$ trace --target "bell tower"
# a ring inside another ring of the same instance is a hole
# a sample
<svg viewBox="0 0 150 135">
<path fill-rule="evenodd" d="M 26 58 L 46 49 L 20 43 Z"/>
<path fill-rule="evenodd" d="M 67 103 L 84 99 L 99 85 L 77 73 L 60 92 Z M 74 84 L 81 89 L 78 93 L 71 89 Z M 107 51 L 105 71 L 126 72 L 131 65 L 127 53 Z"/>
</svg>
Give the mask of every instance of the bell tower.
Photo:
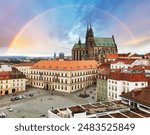
<svg viewBox="0 0 150 135">
<path fill-rule="evenodd" d="M 90 48 L 95 46 L 94 37 L 94 35 L 91 23 L 90 21 L 90 28 L 87 24 L 86 40 L 86 44 L 85 42 L 87 48 Z"/>
<path fill-rule="evenodd" d="M 95 57 L 94 52 L 95 43 L 94 39 L 94 35 L 91 23 L 91 20 L 90 22 L 90 26 L 87 25 L 86 39 L 85 42 L 87 52 L 88 56 L 88 59 L 94 59 L 94 55 Z"/>
</svg>

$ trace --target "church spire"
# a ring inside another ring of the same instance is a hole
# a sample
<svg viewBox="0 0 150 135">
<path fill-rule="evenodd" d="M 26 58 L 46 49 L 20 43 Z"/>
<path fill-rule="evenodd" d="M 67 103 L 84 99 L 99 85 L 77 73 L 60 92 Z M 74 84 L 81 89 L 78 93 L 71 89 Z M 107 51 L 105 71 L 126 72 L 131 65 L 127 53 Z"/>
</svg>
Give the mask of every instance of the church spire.
<svg viewBox="0 0 150 135">
<path fill-rule="evenodd" d="M 91 19 L 90 22 L 90 29 L 92 29 Z"/>
<path fill-rule="evenodd" d="M 81 45 L 80 35 L 79 38 L 78 44 Z"/>
<path fill-rule="evenodd" d="M 87 24 L 87 33 L 89 29 L 88 21 Z"/>
</svg>

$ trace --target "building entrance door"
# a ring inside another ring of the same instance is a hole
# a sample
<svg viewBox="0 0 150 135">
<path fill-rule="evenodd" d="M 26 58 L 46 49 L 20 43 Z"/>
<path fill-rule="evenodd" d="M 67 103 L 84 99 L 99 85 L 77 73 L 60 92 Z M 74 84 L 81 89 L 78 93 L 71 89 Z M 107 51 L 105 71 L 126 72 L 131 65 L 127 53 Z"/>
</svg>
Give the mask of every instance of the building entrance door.
<svg viewBox="0 0 150 135">
<path fill-rule="evenodd" d="M 45 84 L 44 89 L 47 90 L 48 90 L 48 84 Z"/>
<path fill-rule="evenodd" d="M 12 89 L 12 93 L 15 93 L 17 91 L 14 89 Z"/>
<path fill-rule="evenodd" d="M 9 90 L 5 91 L 5 95 L 8 95 L 8 91 Z"/>
</svg>

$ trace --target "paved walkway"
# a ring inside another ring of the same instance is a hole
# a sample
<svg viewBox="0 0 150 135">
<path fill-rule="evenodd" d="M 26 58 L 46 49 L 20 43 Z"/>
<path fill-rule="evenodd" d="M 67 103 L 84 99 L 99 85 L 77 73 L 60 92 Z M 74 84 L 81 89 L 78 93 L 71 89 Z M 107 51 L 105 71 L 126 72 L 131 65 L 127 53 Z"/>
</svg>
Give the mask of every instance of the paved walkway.
<svg viewBox="0 0 150 135">
<path fill-rule="evenodd" d="M 1 106 L 0 111 L 6 110 L 6 108 L 10 107 L 14 109 L 15 110 L 20 110 L 22 111 L 21 115 L 15 112 L 11 114 L 12 113 L 8 113 L 8 117 L 17 117 L 15 118 L 22 117 L 24 116 L 29 118 L 32 117 L 36 117 L 44 114 L 45 115 L 47 116 L 47 113 L 49 109 L 55 108 L 59 108 L 69 106 L 86 103 L 95 102 L 95 100 L 91 97 L 95 96 L 96 89 L 95 91 L 95 86 L 92 86 L 87 89 L 86 90 L 86 91 L 90 96 L 86 98 L 83 98 L 79 97 L 79 95 L 82 91 L 75 92 L 70 94 L 69 93 L 65 93 L 54 91 L 47 91 L 40 89 L 35 88 L 31 88 L 26 92 L 20 94 L 24 94 L 28 95 L 30 93 L 34 93 L 34 97 L 27 96 L 27 97 L 28 98 L 15 101 L 10 101 L 11 97 L 11 96 L 8 97 L 1 102 L 3 100 L 0 100 L 0 105 L 4 107 L 2 107 Z M 27 112 L 34 112 L 34 116 Z M 38 113 L 36 116 L 35 112 L 39 112 Z M 25 112 L 27 113 L 24 114 L 22 113 Z M 92 94 L 91 92 L 92 90 Z M 27 117 L 26 115 L 27 114 Z"/>
<path fill-rule="evenodd" d="M 7 109 L 0 111 L 0 114 L 4 113 L 6 116 L 6 118 L 34 118 L 45 117 L 45 115 L 39 112 L 31 112 L 23 110 L 16 110 L 16 109 L 10 112 L 8 109 Z"/>
</svg>

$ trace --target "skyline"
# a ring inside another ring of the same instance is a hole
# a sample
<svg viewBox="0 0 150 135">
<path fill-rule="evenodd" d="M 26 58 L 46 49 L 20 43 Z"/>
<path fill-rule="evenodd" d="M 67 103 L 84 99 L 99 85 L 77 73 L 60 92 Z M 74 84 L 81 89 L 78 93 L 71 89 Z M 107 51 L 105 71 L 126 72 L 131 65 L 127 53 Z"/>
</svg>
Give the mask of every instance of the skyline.
<svg viewBox="0 0 150 135">
<path fill-rule="evenodd" d="M 86 0 L 88 1 L 77 0 L 79 1 L 71 0 L 69 2 L 66 0 L 63 1 L 59 0 L 44 0 L 46 1 L 38 0 L 21 0 L 23 1 L 15 0 L 6 0 L 5 2 L 1 1 L 0 10 L 3 14 L 0 15 L 0 25 L 1 29 L 0 34 L 0 47 L 1 55 L 17 55 L 40 56 L 46 56 L 53 55 L 55 51 L 56 53 L 63 52 L 67 55 L 71 54 L 71 50 L 74 44 L 78 41 L 80 35 L 81 42 L 85 42 L 85 36 L 87 24 L 91 20 L 95 38 L 96 37 L 110 37 L 114 34 L 116 41 L 120 53 L 131 52 L 142 53 L 146 53 L 150 51 L 147 49 L 150 42 L 150 29 L 148 25 L 150 22 L 149 14 L 150 10 L 150 2 L 147 0 L 139 1 L 141 0 L 128 0 L 121 2 L 118 0 L 110 1 L 112 0 L 101 1 L 103 0 Z"/>
</svg>

